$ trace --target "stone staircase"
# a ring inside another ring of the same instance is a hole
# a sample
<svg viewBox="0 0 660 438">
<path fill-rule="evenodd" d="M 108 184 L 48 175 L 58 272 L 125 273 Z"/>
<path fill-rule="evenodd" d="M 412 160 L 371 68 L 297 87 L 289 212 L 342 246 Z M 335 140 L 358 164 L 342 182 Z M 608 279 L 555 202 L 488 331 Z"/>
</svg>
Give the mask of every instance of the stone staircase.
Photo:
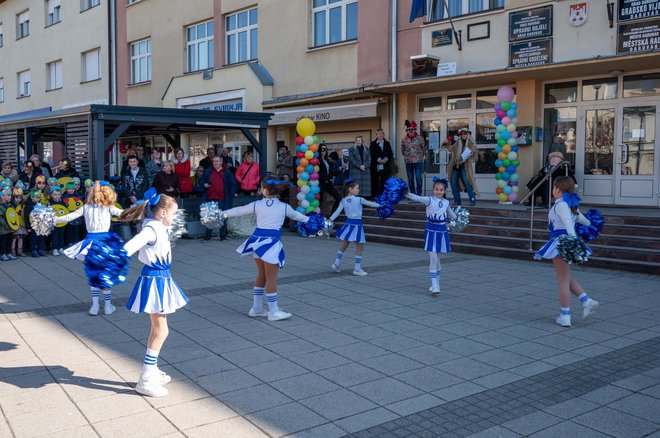
<svg viewBox="0 0 660 438">
<path fill-rule="evenodd" d="M 470 212 L 470 225 L 460 233 L 451 235 L 452 250 L 456 252 L 531 260 L 535 251 L 543 245 L 547 238 L 547 209 L 535 209 L 532 251 L 529 244 L 530 214 L 529 207 L 517 206 L 500 206 L 495 203 L 481 203 L 475 207 L 467 207 Z M 587 266 L 660 274 L 660 209 L 645 210 L 644 214 L 631 214 L 623 209 L 606 208 L 603 214 L 607 222 L 600 236 L 589 244 L 594 252 Z M 419 204 L 404 201 L 397 206 L 395 215 L 384 221 L 377 217 L 374 209 L 365 208 L 363 217 L 367 241 L 412 246 L 423 247 L 423 232 L 426 220 L 424 208 Z M 587 205 L 582 210 L 589 210 Z"/>
</svg>

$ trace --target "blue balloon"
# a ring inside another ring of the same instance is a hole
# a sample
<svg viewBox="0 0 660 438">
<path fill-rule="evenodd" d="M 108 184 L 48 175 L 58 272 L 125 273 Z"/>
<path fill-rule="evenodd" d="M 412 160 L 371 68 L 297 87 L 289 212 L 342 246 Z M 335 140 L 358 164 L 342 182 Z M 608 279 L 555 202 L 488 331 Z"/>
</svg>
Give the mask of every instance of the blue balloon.
<svg viewBox="0 0 660 438">
<path fill-rule="evenodd" d="M 505 130 L 506 131 L 501 132 L 501 138 L 507 140 L 509 139 L 511 135 L 510 132 Z"/>
<path fill-rule="evenodd" d="M 300 164 L 300 159 L 298 158 L 296 158 L 296 166 L 299 166 Z"/>
<path fill-rule="evenodd" d="M 499 154 L 502 150 L 501 145 L 500 147 L 499 145 L 495 147 L 495 152 Z"/>
<path fill-rule="evenodd" d="M 301 152 L 305 152 L 310 149 L 309 148 L 308 145 L 303 143 L 304 144 L 300 145 L 300 150 Z"/>
<path fill-rule="evenodd" d="M 507 114 L 507 116 L 511 118 L 516 117 L 516 110 L 512 108 L 508 110 L 506 114 Z"/>
<path fill-rule="evenodd" d="M 500 118 L 495 118 L 494 121 L 494 125 L 497 126 L 501 124 L 502 123 Z"/>
<path fill-rule="evenodd" d="M 512 109 L 516 110 L 517 108 L 517 104 L 516 102 L 512 102 L 510 105 L 510 109 Z"/>
<path fill-rule="evenodd" d="M 310 192 L 314 194 L 316 194 L 320 192 L 320 187 L 318 186 L 311 186 Z"/>
<path fill-rule="evenodd" d="M 314 172 L 314 166 L 310 164 L 308 164 L 305 169 L 306 172 L 311 174 L 312 173 Z"/>
<path fill-rule="evenodd" d="M 512 190 L 510 186 L 506 186 L 503 188 L 503 192 L 508 195 L 509 194 L 513 191 Z"/>
<path fill-rule="evenodd" d="M 515 152 L 518 152 L 519 148 L 517 145 L 513 145 L 515 146 L 512 146 L 511 150 Z"/>
<path fill-rule="evenodd" d="M 510 174 L 508 172 L 504 172 L 500 174 L 502 175 L 501 176 L 502 180 L 507 181 L 511 180 L 510 179 Z"/>
<path fill-rule="evenodd" d="M 306 198 L 307 200 L 311 202 L 312 201 L 315 199 L 315 194 L 311 191 L 307 193 Z"/>
<path fill-rule="evenodd" d="M 500 167 L 502 166 L 502 160 L 498 159 L 496 159 L 495 162 L 495 166 L 499 168 Z"/>
<path fill-rule="evenodd" d="M 508 166 L 506 170 L 507 170 L 508 174 L 509 172 L 510 174 L 515 172 L 516 170 L 516 166 L 511 165 L 509 166 Z"/>
<path fill-rule="evenodd" d="M 495 135 L 495 140 L 499 140 L 501 137 L 501 136 L 500 132 L 496 132 Z"/>
<path fill-rule="evenodd" d="M 300 213 L 305 214 L 306 210 L 301 206 L 299 206 L 295 209 Z"/>
<path fill-rule="evenodd" d="M 309 179 L 309 173 L 305 172 L 302 172 L 300 175 L 300 179 L 304 181 L 310 180 Z"/>
<path fill-rule="evenodd" d="M 318 158 L 319 154 L 318 152 L 314 152 L 314 157 L 317 158 Z"/>
</svg>

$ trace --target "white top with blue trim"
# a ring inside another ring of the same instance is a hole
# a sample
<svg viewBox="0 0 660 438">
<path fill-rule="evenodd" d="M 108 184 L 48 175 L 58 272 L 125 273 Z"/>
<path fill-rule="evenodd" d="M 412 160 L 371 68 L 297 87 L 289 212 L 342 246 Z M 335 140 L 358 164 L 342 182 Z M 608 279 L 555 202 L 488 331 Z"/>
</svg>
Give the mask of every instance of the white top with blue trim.
<svg viewBox="0 0 660 438">
<path fill-rule="evenodd" d="M 350 195 L 342 199 L 336 211 L 331 215 L 330 220 L 333 221 L 338 217 L 343 210 L 345 210 L 345 214 L 348 219 L 362 219 L 362 205 L 365 205 L 376 208 L 381 207 L 379 203 L 372 202 L 358 196 Z"/>
<path fill-rule="evenodd" d="M 428 221 L 437 221 L 446 220 L 448 215 L 451 219 L 456 219 L 457 215 L 450 206 L 450 202 L 444 198 L 438 198 L 434 196 L 419 196 L 415 194 L 409 193 L 405 195 L 405 197 L 414 201 L 421 203 L 426 206 L 426 216 Z"/>
<path fill-rule="evenodd" d="M 84 206 L 66 215 L 54 218 L 56 224 L 66 223 L 76 219 L 84 215 L 87 232 L 92 233 L 106 232 L 110 230 L 112 216 L 119 216 L 123 211 L 113 205 L 109 206 L 101 206 L 89 204 L 85 204 Z"/>
<path fill-rule="evenodd" d="M 256 224 L 257 228 L 279 230 L 281 227 L 286 217 L 299 222 L 307 222 L 310 218 L 295 210 L 287 204 L 282 202 L 275 198 L 264 198 L 243 206 L 236 207 L 223 212 L 224 218 L 243 216 L 253 214 L 256 216 Z"/>
<path fill-rule="evenodd" d="M 585 216 L 578 212 L 576 216 L 563 198 L 558 198 L 548 213 L 548 218 L 549 224 L 552 230 L 566 230 L 569 235 L 576 235 L 575 230 L 575 223 L 577 222 L 588 227 L 590 225 L 590 221 Z"/>
<path fill-rule="evenodd" d="M 171 262 L 171 247 L 169 238 L 168 227 L 158 220 L 149 219 L 145 219 L 142 225 L 142 230 L 134 237 L 123 246 L 129 257 L 139 250 L 138 259 L 144 264 L 153 267 L 160 265 L 169 265 Z"/>
</svg>

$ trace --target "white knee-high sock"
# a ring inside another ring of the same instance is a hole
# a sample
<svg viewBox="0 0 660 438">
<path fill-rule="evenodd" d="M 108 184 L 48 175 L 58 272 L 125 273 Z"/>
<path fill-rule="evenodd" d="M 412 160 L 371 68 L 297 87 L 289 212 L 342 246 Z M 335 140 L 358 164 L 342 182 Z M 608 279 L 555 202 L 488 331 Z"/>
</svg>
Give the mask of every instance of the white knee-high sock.
<svg viewBox="0 0 660 438">
<path fill-rule="evenodd" d="M 354 270 L 356 271 L 360 271 L 362 269 L 361 265 L 362 261 L 362 256 L 357 256 L 356 254 L 355 259 L 355 266 Z"/>
<path fill-rule="evenodd" d="M 111 293 L 111 289 L 106 289 L 108 290 L 103 290 L 104 300 L 105 304 L 111 304 L 111 299 L 112 295 Z"/>
<path fill-rule="evenodd" d="M 157 371 L 157 363 L 158 359 L 159 351 L 154 350 L 147 348 L 143 364 L 142 373 L 144 374 L 150 372 Z"/>
<path fill-rule="evenodd" d="M 339 267 L 341 263 L 344 253 L 343 251 L 337 251 L 336 255 L 335 262 L 334 261 L 335 266 Z"/>
<path fill-rule="evenodd" d="M 270 314 L 279 310 L 277 300 L 277 292 L 274 292 L 270 293 L 266 293 L 267 300 L 269 309 Z"/>
<path fill-rule="evenodd" d="M 262 310 L 263 306 L 263 298 L 265 290 L 265 288 L 261 287 L 254 287 L 253 290 L 253 310 L 258 311 Z"/>
<path fill-rule="evenodd" d="M 93 287 L 91 287 L 91 291 L 92 303 L 94 306 L 98 306 L 99 304 L 99 298 L 100 292 L 99 288 Z"/>
</svg>

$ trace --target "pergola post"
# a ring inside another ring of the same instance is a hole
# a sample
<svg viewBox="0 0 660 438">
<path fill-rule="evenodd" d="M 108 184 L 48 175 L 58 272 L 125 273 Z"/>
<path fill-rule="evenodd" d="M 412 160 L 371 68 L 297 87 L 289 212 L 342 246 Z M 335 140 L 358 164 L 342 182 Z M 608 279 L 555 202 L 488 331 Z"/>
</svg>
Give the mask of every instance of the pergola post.
<svg viewBox="0 0 660 438">
<path fill-rule="evenodd" d="M 93 171 L 92 173 L 93 179 L 103 179 L 105 172 L 104 160 L 105 154 L 105 138 L 104 134 L 105 126 L 105 122 L 101 119 L 96 118 L 98 117 L 92 117 L 93 131 L 93 144 L 89 151 L 93 151 L 92 160 L 92 166 Z"/>
<path fill-rule="evenodd" d="M 260 127 L 259 130 L 259 140 L 257 140 L 247 128 L 240 128 L 241 132 L 243 133 L 250 143 L 257 151 L 259 154 L 259 163 L 260 175 L 265 175 L 267 171 L 267 155 L 266 144 L 267 132 L 266 128 Z"/>
<path fill-rule="evenodd" d="M 33 147 L 33 141 L 32 128 L 24 128 L 24 146 L 26 162 L 30 158 L 33 153 L 34 148 Z"/>
</svg>

